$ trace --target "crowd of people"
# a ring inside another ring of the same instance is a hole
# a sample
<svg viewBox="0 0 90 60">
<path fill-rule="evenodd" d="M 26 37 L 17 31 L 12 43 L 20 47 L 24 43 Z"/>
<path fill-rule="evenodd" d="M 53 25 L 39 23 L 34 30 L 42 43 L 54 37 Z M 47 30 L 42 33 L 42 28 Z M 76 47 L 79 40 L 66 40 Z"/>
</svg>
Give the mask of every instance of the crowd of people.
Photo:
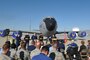
<svg viewBox="0 0 90 60">
<path fill-rule="evenodd" d="M 58 40 L 56 36 L 54 36 L 49 39 L 46 40 L 49 40 L 50 43 L 48 43 L 44 44 L 42 33 L 39 37 L 38 39 L 36 34 L 34 34 L 33 36 L 32 34 L 31 40 L 26 38 L 31 38 L 27 35 L 24 39 L 25 40 L 20 40 L 19 43 L 21 43 L 17 46 L 16 42 L 15 44 L 15 39 L 12 40 L 12 43 L 9 42 L 11 41 L 6 41 L 5 43 L 0 50 L 1 54 L 0 52 L 0 60 L 66 60 L 67 59 L 67 55 L 71 55 L 70 54 L 71 51 L 72 53 L 71 46 L 77 46 L 77 47 L 76 51 L 77 49 L 78 51 L 80 54 L 81 59 L 83 57 L 87 58 L 86 59 L 86 60 L 90 60 L 90 40 L 88 40 L 88 44 L 86 47 L 84 40 L 81 41 L 81 46 L 79 46 L 74 42 L 73 41 L 70 45 L 69 43 L 70 48 L 68 48 L 67 52 L 69 53 L 65 54 L 65 48 L 66 50 L 64 42 Z M 79 47 L 81 48 L 79 49 L 78 50 Z M 30 45 L 29 43 L 30 40 Z M 75 53 L 75 50 L 74 51 Z"/>
</svg>

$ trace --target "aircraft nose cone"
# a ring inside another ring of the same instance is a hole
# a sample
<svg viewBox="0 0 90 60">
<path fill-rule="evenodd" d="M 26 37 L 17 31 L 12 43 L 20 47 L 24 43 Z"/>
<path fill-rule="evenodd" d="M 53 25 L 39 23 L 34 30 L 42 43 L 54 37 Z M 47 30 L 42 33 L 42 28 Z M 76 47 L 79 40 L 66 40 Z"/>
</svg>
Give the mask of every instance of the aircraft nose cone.
<svg viewBox="0 0 90 60">
<path fill-rule="evenodd" d="M 45 18 L 44 21 L 46 25 L 46 27 L 48 30 L 49 31 L 53 31 L 55 29 L 56 25 L 57 24 L 55 19 L 53 18 Z"/>
</svg>

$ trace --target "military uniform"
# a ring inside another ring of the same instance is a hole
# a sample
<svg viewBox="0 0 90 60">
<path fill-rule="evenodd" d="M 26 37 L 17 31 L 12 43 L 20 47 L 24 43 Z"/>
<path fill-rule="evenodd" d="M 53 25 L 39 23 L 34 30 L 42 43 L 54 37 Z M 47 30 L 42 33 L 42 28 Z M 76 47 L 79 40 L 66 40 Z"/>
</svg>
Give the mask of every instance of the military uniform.
<svg viewBox="0 0 90 60">
<path fill-rule="evenodd" d="M 6 55 L 2 54 L 0 54 L 0 60 L 11 60 L 11 58 Z"/>
<path fill-rule="evenodd" d="M 2 54 L 2 48 L 0 48 L 0 54 Z"/>
<path fill-rule="evenodd" d="M 12 59 L 15 59 L 16 55 L 16 50 L 14 49 L 10 49 L 10 53 L 11 51 L 10 56 Z"/>
<path fill-rule="evenodd" d="M 30 55 L 31 59 L 33 59 L 31 58 L 39 54 L 40 52 L 40 50 L 36 48 L 36 49 L 32 51 Z"/>
<path fill-rule="evenodd" d="M 55 54 L 55 60 L 65 60 L 65 59 L 61 52 L 57 52 L 59 51 L 53 49 L 53 47 L 50 48 L 52 48 L 50 52 L 50 53 L 54 52 Z"/>
</svg>

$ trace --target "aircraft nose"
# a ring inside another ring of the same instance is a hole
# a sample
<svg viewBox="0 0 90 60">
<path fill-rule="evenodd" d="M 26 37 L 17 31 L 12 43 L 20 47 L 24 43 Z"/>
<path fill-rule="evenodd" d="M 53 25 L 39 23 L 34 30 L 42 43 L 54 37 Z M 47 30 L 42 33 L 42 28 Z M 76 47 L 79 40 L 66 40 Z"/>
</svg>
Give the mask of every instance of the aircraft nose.
<svg viewBox="0 0 90 60">
<path fill-rule="evenodd" d="M 46 25 L 46 29 L 47 27 L 48 31 L 52 31 L 56 28 L 56 24 L 57 24 L 55 19 L 53 18 L 45 18 L 44 21 Z"/>
</svg>

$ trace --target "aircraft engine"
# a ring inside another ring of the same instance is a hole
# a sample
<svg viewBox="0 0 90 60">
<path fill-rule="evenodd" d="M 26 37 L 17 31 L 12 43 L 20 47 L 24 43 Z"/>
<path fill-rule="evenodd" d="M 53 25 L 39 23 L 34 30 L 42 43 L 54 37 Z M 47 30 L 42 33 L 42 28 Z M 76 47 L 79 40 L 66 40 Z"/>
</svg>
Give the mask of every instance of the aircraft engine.
<svg viewBox="0 0 90 60">
<path fill-rule="evenodd" d="M 84 31 L 80 32 L 78 34 L 79 37 L 84 37 L 88 34 Z"/>
<path fill-rule="evenodd" d="M 77 35 L 76 36 L 76 32 L 69 32 L 68 34 L 68 38 L 73 39 L 75 39 Z"/>
<path fill-rule="evenodd" d="M 20 31 L 14 31 L 12 35 L 13 38 L 20 37 L 22 36 L 22 32 Z"/>
<path fill-rule="evenodd" d="M 51 17 L 47 17 L 45 18 L 44 18 L 39 27 L 40 28 L 40 32 L 45 36 L 50 36 L 56 33 L 57 26 L 57 22 L 56 22 L 55 18 Z"/>
<path fill-rule="evenodd" d="M 4 29 L 6 30 L 0 30 L 0 36 L 3 37 L 8 36 L 10 31 L 9 29 Z"/>
<path fill-rule="evenodd" d="M 4 37 L 3 32 L 3 30 L 0 30 L 0 36 L 3 37 Z"/>
<path fill-rule="evenodd" d="M 10 32 L 10 29 L 5 29 L 4 31 L 5 35 L 3 36 L 8 36 Z"/>
</svg>

